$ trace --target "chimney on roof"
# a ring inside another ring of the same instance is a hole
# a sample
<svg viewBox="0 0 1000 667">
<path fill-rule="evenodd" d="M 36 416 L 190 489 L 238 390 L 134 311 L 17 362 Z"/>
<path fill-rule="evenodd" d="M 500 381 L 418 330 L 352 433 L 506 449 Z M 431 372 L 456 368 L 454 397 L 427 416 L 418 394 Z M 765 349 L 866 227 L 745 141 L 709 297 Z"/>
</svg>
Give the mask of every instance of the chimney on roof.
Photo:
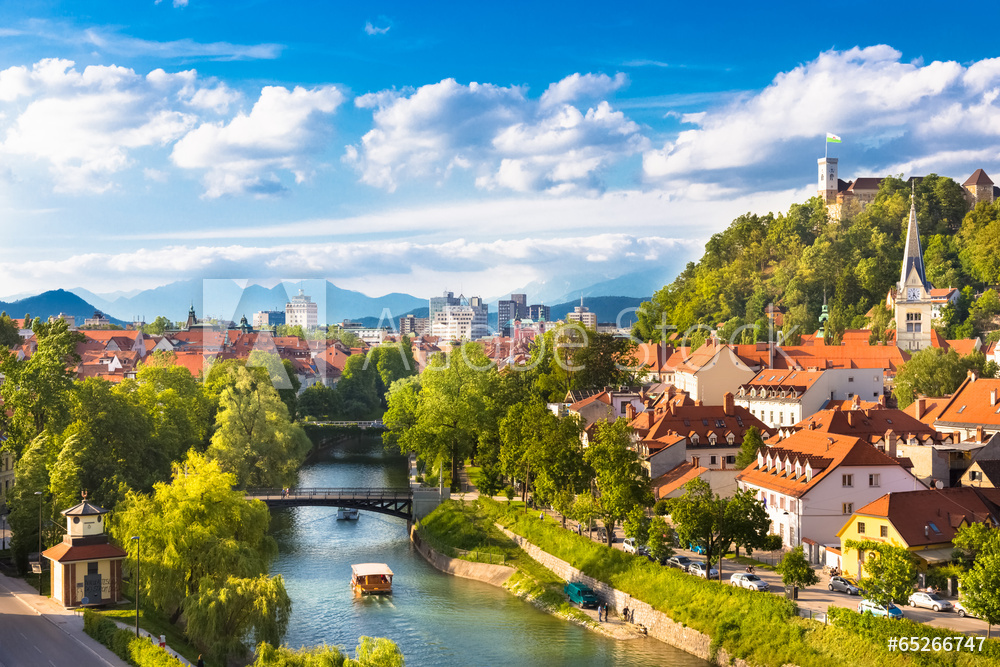
<svg viewBox="0 0 1000 667">
<path fill-rule="evenodd" d="M 831 445 L 832 445 L 834 441 L 832 437 L 827 437 L 826 444 L 826 451 L 828 451 L 830 446 Z"/>
<path fill-rule="evenodd" d="M 724 414 L 727 416 L 733 416 L 735 413 L 735 408 L 734 395 L 730 392 L 726 392 L 723 397 Z"/>
<path fill-rule="evenodd" d="M 925 539 L 929 538 L 929 526 L 925 524 L 924 529 L 924 533 Z"/>
<path fill-rule="evenodd" d="M 630 402 L 626 405 L 625 414 L 626 417 L 630 422 L 635 419 L 636 415 L 636 409 L 633 404 Z"/>
<path fill-rule="evenodd" d="M 693 467 L 695 468 L 699 467 L 699 457 L 697 456 L 692 456 L 691 461 Z"/>
<path fill-rule="evenodd" d="M 883 393 L 879 395 L 878 400 L 878 404 L 879 406 L 884 408 L 886 405 L 886 397 L 884 393 Z"/>
<path fill-rule="evenodd" d="M 698 399 L 694 401 L 695 406 L 699 407 L 703 405 L 703 403 L 701 399 Z"/>
<path fill-rule="evenodd" d="M 853 397 L 852 405 L 852 409 L 856 410 L 861 408 L 860 407 L 860 397 L 857 393 Z"/>
<path fill-rule="evenodd" d="M 978 425 L 976 429 L 976 443 L 984 443 L 984 430 L 982 425 Z"/>
<path fill-rule="evenodd" d="M 918 420 L 922 418 L 925 413 L 926 403 L 926 399 L 923 397 L 918 397 L 916 400 L 915 412 L 915 416 Z"/>
<path fill-rule="evenodd" d="M 888 429 L 885 434 L 886 452 L 889 456 L 895 458 L 897 454 L 897 439 L 892 429 Z"/>
<path fill-rule="evenodd" d="M 960 431 L 954 431 L 953 434 L 953 444 L 958 444 L 956 443 L 962 442 L 962 435 Z"/>
<path fill-rule="evenodd" d="M 810 421 L 807 426 L 807 430 L 814 430 L 815 426 L 814 422 Z"/>
<path fill-rule="evenodd" d="M 994 408 L 997 404 L 998 394 L 998 390 L 994 387 L 990 392 L 990 406 Z"/>
<path fill-rule="evenodd" d="M 970 381 L 975 382 L 978 378 L 978 374 L 976 370 L 974 369 L 969 369 L 967 373 L 967 376 Z"/>
<path fill-rule="evenodd" d="M 851 428 L 853 428 L 856 426 L 858 417 L 857 416 L 858 413 L 855 409 L 846 411 L 848 423 Z"/>
</svg>

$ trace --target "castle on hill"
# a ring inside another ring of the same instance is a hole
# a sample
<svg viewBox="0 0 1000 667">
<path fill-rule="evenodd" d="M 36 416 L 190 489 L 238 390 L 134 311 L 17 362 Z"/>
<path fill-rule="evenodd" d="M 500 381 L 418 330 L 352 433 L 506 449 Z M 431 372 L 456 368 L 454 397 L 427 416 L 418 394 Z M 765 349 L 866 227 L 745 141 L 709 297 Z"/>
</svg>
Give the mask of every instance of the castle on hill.
<svg viewBox="0 0 1000 667">
<path fill-rule="evenodd" d="M 838 176 L 838 158 L 823 157 L 818 159 L 818 196 L 824 199 L 831 220 L 841 220 L 862 210 L 874 200 L 883 177 L 861 177 L 851 181 L 840 180 Z M 963 192 L 970 208 L 983 201 L 991 203 L 1000 197 L 1000 190 L 981 167 L 975 171 L 963 184 Z M 911 182 L 921 177 L 911 177 Z"/>
</svg>

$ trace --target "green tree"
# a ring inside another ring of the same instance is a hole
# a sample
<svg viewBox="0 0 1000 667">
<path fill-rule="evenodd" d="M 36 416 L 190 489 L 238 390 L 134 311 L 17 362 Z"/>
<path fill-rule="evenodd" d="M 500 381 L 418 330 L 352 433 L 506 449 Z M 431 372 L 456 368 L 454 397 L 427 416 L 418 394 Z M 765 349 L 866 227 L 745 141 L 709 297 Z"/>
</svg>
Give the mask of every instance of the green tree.
<svg viewBox="0 0 1000 667">
<path fill-rule="evenodd" d="M 257 649 L 257 657 L 252 667 L 404 667 L 404 656 L 392 641 L 385 638 L 374 638 L 362 636 L 356 649 L 354 659 L 344 656 L 338 648 L 330 646 L 313 647 L 294 650 L 284 646 L 276 647 L 266 643 L 260 644 Z"/>
<path fill-rule="evenodd" d="M 710 564 L 719 562 L 735 543 L 750 549 L 763 547 L 770 524 L 766 511 L 750 489 L 739 490 L 730 498 L 723 498 L 712 492 L 710 485 L 699 477 L 685 484 L 685 493 L 673 503 L 671 515 L 682 543 L 700 544 L 705 550 L 705 557 Z"/>
<path fill-rule="evenodd" d="M 950 349 L 946 352 L 940 348 L 930 347 L 915 353 L 900 368 L 897 374 L 894 392 L 900 409 L 907 407 L 915 400 L 917 394 L 932 396 L 942 396 L 953 393 L 966 377 L 968 367 L 954 350 Z"/>
<path fill-rule="evenodd" d="M 651 522 L 643 507 L 637 505 L 630 510 L 623 523 L 623 531 L 626 536 L 634 539 L 637 545 L 645 545 L 648 541 Z"/>
<path fill-rule="evenodd" d="M 866 596 L 878 605 L 885 607 L 890 603 L 906 601 L 914 589 L 917 577 L 917 572 L 913 555 L 904 548 L 870 540 L 846 540 L 845 547 L 865 554 L 863 565 L 863 575 L 859 579 L 859 587 L 866 591 Z"/>
<path fill-rule="evenodd" d="M 161 315 L 155 318 L 152 322 L 145 325 L 142 328 L 143 333 L 150 335 L 163 335 L 166 331 L 174 328 L 174 322 Z"/>
<path fill-rule="evenodd" d="M 650 522 L 647 545 L 652 556 L 660 562 L 663 563 L 674 554 L 673 543 L 673 530 L 662 516 L 654 516 Z"/>
<path fill-rule="evenodd" d="M 614 527 L 624 520 L 634 508 L 652 506 L 652 496 L 637 455 L 631 447 L 631 429 L 626 420 L 620 419 L 612 423 L 598 422 L 594 439 L 586 451 L 585 460 L 594 470 L 596 488 L 598 492 L 596 499 L 598 514 L 607 529 L 608 546 L 612 544 Z"/>
<path fill-rule="evenodd" d="M 759 429 L 755 426 L 750 426 L 746 431 L 739 451 L 736 459 L 735 466 L 738 470 L 742 470 L 756 462 L 758 457 L 758 453 L 760 449 L 764 448 L 764 443 Z"/>
<path fill-rule="evenodd" d="M 197 597 L 185 607 L 187 636 L 198 644 L 210 647 L 210 655 L 225 665 L 231 656 L 242 659 L 248 656 L 251 647 L 263 642 L 279 644 L 287 629 L 291 608 L 291 600 L 287 593 L 281 576 L 269 577 L 263 574 L 254 577 L 243 578 L 230 576 L 220 583 L 214 577 L 205 577 L 201 580 Z"/>
<path fill-rule="evenodd" d="M 353 355 L 346 360 L 342 376 L 337 385 L 337 389 L 345 415 L 351 419 L 360 419 L 371 418 L 380 407 L 384 390 L 381 385 L 381 378 L 375 363 L 371 363 L 368 357 L 361 355 Z"/>
<path fill-rule="evenodd" d="M 17 483 L 10 489 L 7 501 L 10 508 L 8 523 L 14 535 L 10 544 L 15 563 L 20 573 L 28 569 L 28 555 L 38 549 L 39 527 L 39 515 L 43 522 L 43 537 L 48 520 L 54 515 L 51 499 L 48 493 L 49 481 L 49 469 L 55 459 L 55 445 L 47 433 L 43 433 L 34 439 L 21 457 L 15 461 L 15 472 Z M 43 549 L 47 540 L 43 539 Z"/>
<path fill-rule="evenodd" d="M 961 601 L 971 614 L 986 621 L 988 625 L 987 638 L 991 633 L 992 626 L 1000 623 L 1000 539 L 993 539 L 988 549 L 979 555 L 972 568 L 961 576 Z"/>
<path fill-rule="evenodd" d="M 32 326 L 37 340 L 37 349 L 29 358 L 19 361 L 15 356 L 0 348 L 0 373 L 6 377 L 0 388 L 0 399 L 5 407 L 0 412 L 0 431 L 8 437 L 4 448 L 14 452 L 17 459 L 34 438 L 47 428 L 50 433 L 59 433 L 66 426 L 70 397 L 74 388 L 75 368 L 80 359 L 75 350 L 78 342 L 83 340 L 83 334 L 69 330 L 65 320 L 57 319 L 50 323 L 33 322 Z"/>
<path fill-rule="evenodd" d="M 321 420 L 335 420 L 342 414 L 340 395 L 336 390 L 321 383 L 316 383 L 304 390 L 298 399 L 298 411 L 302 418 L 311 418 Z"/>
<path fill-rule="evenodd" d="M 141 595 L 152 607 L 168 615 L 174 624 L 188 610 L 202 603 L 200 596 L 222 588 L 228 578 L 253 579 L 267 573 L 271 561 L 277 554 L 276 542 L 268 535 L 270 516 L 266 506 L 258 501 L 247 501 L 242 492 L 235 490 L 236 476 L 222 471 L 217 462 L 195 452 L 190 452 L 184 462 L 174 465 L 171 483 L 157 483 L 151 495 L 131 491 L 110 522 L 111 535 L 128 550 L 128 568 L 134 568 L 137 543 L 129 538 L 138 534 L 142 552 Z"/>
<path fill-rule="evenodd" d="M 259 374 L 241 366 L 230 368 L 228 385 L 222 391 L 216 425 L 207 454 L 218 461 L 222 470 L 233 473 L 240 488 L 251 486 L 274 487 L 287 485 L 293 482 L 297 471 L 311 447 L 310 441 L 300 427 L 290 422 L 286 408 L 269 379 L 262 379 Z"/>
<path fill-rule="evenodd" d="M 4 311 L 0 315 L 0 349 L 5 348 L 11 348 L 21 345 L 23 342 L 19 334 L 19 326 Z"/>
<path fill-rule="evenodd" d="M 963 552 L 964 559 L 971 565 L 981 554 L 993 549 L 1000 551 L 1000 530 L 981 522 L 974 522 L 960 527 L 952 541 L 955 547 Z"/>
<path fill-rule="evenodd" d="M 803 588 L 819 583 L 819 578 L 805 556 L 802 544 L 798 545 L 784 555 L 776 568 L 777 573 L 781 574 L 783 583 L 787 587 Z"/>
</svg>

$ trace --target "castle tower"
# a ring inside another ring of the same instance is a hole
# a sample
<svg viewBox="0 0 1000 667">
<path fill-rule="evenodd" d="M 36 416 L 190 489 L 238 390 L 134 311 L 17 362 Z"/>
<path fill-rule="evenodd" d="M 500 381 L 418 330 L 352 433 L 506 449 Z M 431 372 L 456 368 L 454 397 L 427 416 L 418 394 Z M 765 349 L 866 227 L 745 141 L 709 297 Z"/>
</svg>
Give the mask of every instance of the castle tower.
<svg viewBox="0 0 1000 667">
<path fill-rule="evenodd" d="M 900 277 L 897 287 L 895 314 L 896 326 L 896 345 L 902 349 L 909 351 L 918 351 L 931 346 L 932 305 L 930 295 L 930 286 L 926 280 L 915 207 L 915 192 L 911 197 L 911 207 Z"/>
<path fill-rule="evenodd" d="M 825 157 L 818 159 L 818 196 L 824 199 L 827 205 L 835 204 L 837 200 L 838 188 L 838 158 L 833 158 Z"/>
<path fill-rule="evenodd" d="M 973 207 L 980 202 L 985 202 L 992 203 L 994 199 L 994 183 L 983 169 L 979 168 L 962 184 L 967 192 L 967 197 Z"/>
</svg>

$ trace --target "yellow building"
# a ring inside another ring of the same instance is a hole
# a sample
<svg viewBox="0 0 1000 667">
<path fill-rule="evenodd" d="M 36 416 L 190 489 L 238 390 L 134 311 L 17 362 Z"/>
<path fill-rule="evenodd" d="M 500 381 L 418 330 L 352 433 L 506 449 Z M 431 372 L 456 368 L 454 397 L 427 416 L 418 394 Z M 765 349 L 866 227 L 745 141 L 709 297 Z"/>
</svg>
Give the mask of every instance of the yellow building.
<svg viewBox="0 0 1000 667">
<path fill-rule="evenodd" d="M 51 561 L 50 575 L 52 596 L 66 607 L 91 606 L 115 603 L 122 601 L 122 561 L 127 554 L 124 550 L 110 543 L 104 532 L 103 516 L 108 511 L 85 500 L 78 505 L 62 512 L 67 521 L 67 531 L 62 542 L 43 552 L 42 556 Z"/>
<path fill-rule="evenodd" d="M 889 493 L 858 509 L 837 534 L 841 544 L 841 569 L 846 576 L 863 577 L 864 554 L 845 546 L 848 540 L 888 543 L 911 551 L 918 558 L 920 569 L 952 560 L 953 538 L 961 527 L 976 522 L 998 522 L 1000 515 L 995 509 L 1000 500 L 1000 490 L 963 488 L 948 488 Z"/>
</svg>

